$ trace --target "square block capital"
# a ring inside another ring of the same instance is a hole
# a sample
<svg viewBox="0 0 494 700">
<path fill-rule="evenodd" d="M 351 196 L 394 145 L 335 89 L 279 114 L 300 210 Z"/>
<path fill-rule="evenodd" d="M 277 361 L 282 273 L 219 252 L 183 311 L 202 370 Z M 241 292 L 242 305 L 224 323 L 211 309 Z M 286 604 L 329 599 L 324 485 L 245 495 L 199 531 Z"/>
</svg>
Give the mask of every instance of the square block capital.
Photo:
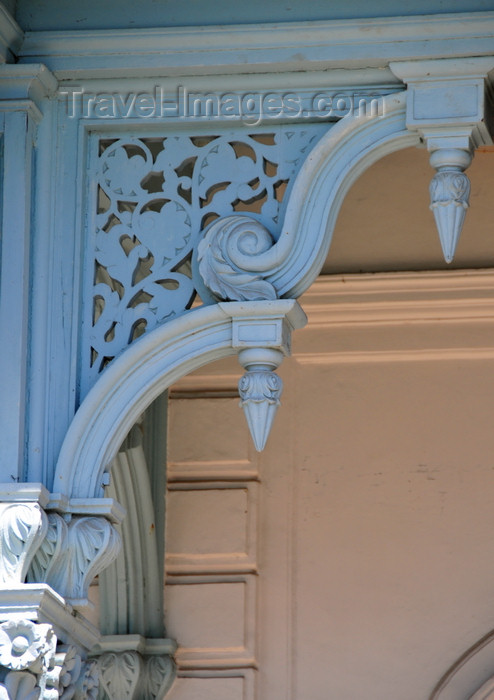
<svg viewBox="0 0 494 700">
<path fill-rule="evenodd" d="M 421 61 L 392 62 L 390 66 L 393 72 L 408 85 L 407 98 L 407 129 L 421 131 L 433 129 L 438 133 L 442 129 L 450 135 L 454 129 L 469 130 L 474 145 L 493 143 L 494 125 L 492 102 L 492 91 L 486 75 L 494 68 L 494 59 L 490 57 L 460 59 Z"/>
</svg>

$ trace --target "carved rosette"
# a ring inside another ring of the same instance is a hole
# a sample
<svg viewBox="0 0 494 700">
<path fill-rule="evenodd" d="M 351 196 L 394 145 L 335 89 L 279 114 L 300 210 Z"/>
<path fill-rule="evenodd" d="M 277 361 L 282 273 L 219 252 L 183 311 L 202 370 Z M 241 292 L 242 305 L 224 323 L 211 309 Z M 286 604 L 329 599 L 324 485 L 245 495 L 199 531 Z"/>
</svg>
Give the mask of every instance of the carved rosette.
<svg viewBox="0 0 494 700">
<path fill-rule="evenodd" d="M 273 285 L 263 278 L 259 265 L 259 257 L 274 245 L 274 241 L 268 229 L 255 219 L 242 215 L 232 215 L 218 219 L 209 226 L 204 237 L 198 245 L 199 272 L 205 285 L 216 300 L 245 301 L 277 299 L 277 293 Z"/>
<path fill-rule="evenodd" d="M 41 672 L 43 666 L 48 667 L 55 653 L 56 643 L 56 638 L 50 625 L 46 624 L 36 624 L 29 620 L 23 620 L 13 619 L 0 624 L 0 665 L 11 670 L 31 670 L 35 672 Z"/>
<path fill-rule="evenodd" d="M 445 259 L 447 263 L 452 262 L 469 205 L 470 187 L 470 181 L 465 173 L 457 171 L 441 171 L 434 176 L 430 184 L 431 211 L 433 211 Z"/>
<path fill-rule="evenodd" d="M 0 626 L 0 661 L 2 680 L 0 684 L 0 700 L 97 700 L 98 686 L 98 677 L 94 662 L 85 663 L 76 647 L 72 646 L 57 645 L 57 639 L 50 624 L 36 624 L 29 620 L 21 620 L 7 621 Z M 94 678 L 94 682 L 88 682 L 88 678 Z"/>
</svg>

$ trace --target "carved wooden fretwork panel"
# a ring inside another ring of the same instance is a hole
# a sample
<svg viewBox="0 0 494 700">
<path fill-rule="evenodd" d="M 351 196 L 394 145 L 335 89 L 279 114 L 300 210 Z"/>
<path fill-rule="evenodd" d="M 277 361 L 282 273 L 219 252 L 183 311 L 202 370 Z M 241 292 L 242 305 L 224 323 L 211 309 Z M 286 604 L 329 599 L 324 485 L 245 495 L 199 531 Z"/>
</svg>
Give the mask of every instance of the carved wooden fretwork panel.
<svg viewBox="0 0 494 700">
<path fill-rule="evenodd" d="M 196 294 L 190 263 L 193 251 L 206 227 L 218 217 L 237 212 L 245 212 L 257 219 L 268 228 L 275 238 L 279 237 L 286 191 L 313 146 L 328 128 L 327 124 L 316 123 L 234 131 L 222 128 L 203 134 L 179 132 L 165 136 L 104 138 L 95 134 L 89 173 L 88 234 L 84 299 L 85 315 L 81 363 L 81 398 L 85 395 L 104 367 L 130 343 L 144 333 L 182 313 L 191 306 Z"/>
</svg>

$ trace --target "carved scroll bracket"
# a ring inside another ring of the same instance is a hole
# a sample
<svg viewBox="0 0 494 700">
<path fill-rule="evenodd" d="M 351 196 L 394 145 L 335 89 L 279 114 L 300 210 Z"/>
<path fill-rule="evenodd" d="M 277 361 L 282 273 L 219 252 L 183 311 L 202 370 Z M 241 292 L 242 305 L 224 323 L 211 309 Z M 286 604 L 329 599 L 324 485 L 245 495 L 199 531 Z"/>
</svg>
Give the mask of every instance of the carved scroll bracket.
<svg viewBox="0 0 494 700">
<path fill-rule="evenodd" d="M 488 74 L 494 67 L 494 59 L 489 57 L 450 60 L 446 59 L 409 62 L 391 62 L 390 69 L 408 85 L 406 126 L 410 131 L 418 131 L 431 154 L 430 163 L 437 172 L 430 184 L 431 209 L 434 215 L 445 260 L 449 263 L 453 260 L 469 203 L 470 181 L 463 171 L 469 167 L 473 156 L 474 149 L 483 144 L 491 144 L 494 131 L 493 98 L 491 85 L 487 79 Z"/>
<path fill-rule="evenodd" d="M 257 451 L 263 451 L 279 405 L 283 386 L 281 378 L 273 371 L 281 364 L 283 357 L 289 355 L 292 330 L 305 326 L 307 318 L 297 302 L 289 299 L 272 301 L 228 304 L 228 310 L 232 317 L 232 346 L 238 350 L 239 363 L 247 370 L 239 382 L 240 405 L 243 409 Z"/>
</svg>

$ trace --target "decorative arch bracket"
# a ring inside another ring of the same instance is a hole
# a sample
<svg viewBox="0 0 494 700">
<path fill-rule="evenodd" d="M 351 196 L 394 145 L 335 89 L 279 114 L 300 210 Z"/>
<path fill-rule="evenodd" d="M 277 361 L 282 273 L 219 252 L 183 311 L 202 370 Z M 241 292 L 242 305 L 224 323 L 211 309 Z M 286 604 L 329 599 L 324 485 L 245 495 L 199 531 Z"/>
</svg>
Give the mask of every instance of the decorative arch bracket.
<svg viewBox="0 0 494 700">
<path fill-rule="evenodd" d="M 494 68 L 494 59 L 490 57 L 476 57 L 461 59 L 446 59 L 419 61 L 391 62 L 390 67 L 394 74 L 407 84 L 406 126 L 411 131 L 419 134 L 430 152 L 430 164 L 436 171 L 430 185 L 430 207 L 434 215 L 444 256 L 447 263 L 452 262 L 469 205 L 470 181 L 464 172 L 471 163 L 475 149 L 481 145 L 492 144 L 494 125 L 493 91 L 488 75 Z"/>
</svg>

